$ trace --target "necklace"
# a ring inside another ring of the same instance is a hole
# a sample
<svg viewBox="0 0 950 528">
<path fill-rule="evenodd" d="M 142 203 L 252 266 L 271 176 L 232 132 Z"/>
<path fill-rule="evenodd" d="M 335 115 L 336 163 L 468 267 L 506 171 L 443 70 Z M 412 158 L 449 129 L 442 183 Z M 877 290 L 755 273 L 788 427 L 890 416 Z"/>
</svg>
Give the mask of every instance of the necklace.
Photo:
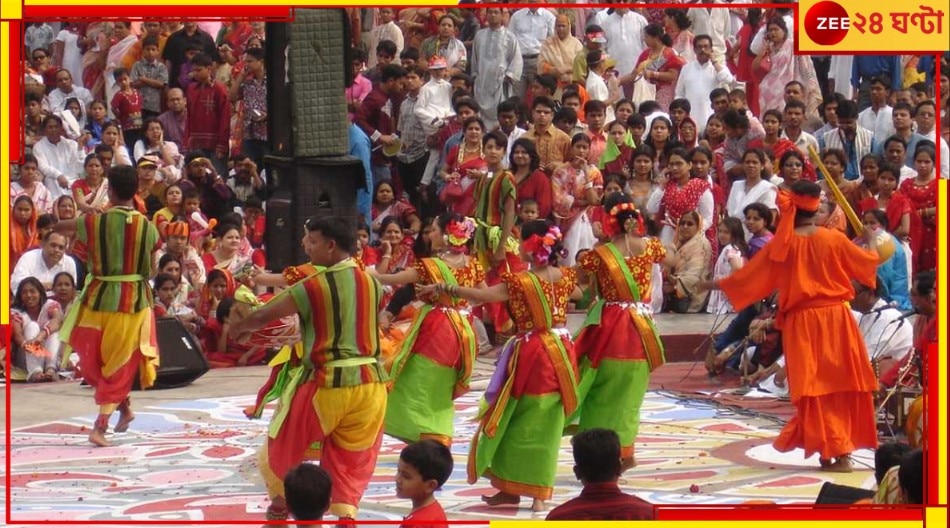
<svg viewBox="0 0 950 528">
<path fill-rule="evenodd" d="M 478 155 L 478 158 L 482 158 L 483 156 L 481 143 L 480 142 L 476 150 L 468 150 L 464 141 L 460 145 L 457 163 L 457 169 L 465 160 L 466 154 L 477 151 Z"/>
</svg>

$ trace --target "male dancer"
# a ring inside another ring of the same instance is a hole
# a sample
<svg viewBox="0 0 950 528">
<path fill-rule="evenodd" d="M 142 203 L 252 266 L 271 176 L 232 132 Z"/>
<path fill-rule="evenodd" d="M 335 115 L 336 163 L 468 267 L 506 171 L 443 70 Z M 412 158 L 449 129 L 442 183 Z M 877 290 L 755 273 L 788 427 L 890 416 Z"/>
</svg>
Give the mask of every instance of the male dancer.
<svg viewBox="0 0 950 528">
<path fill-rule="evenodd" d="M 288 516 L 283 481 L 287 472 L 304 460 L 318 460 L 334 481 L 329 512 L 343 519 L 354 519 L 361 498 L 373 473 L 381 443 L 387 398 L 385 371 L 380 362 L 378 314 L 380 310 L 381 286 L 375 278 L 361 270 L 351 257 L 356 245 L 355 228 L 341 218 L 322 218 L 307 221 L 304 246 L 313 264 L 327 269 L 289 287 L 289 295 L 279 296 L 244 319 L 231 324 L 232 332 L 239 337 L 260 328 L 270 321 L 299 313 L 304 355 L 288 372 L 289 377 L 260 455 L 260 465 L 272 502 L 267 513 L 268 520 L 284 520 Z"/>
<path fill-rule="evenodd" d="M 133 207 L 138 185 L 137 169 L 126 166 L 116 166 L 108 169 L 109 201 L 114 206 L 102 214 L 88 214 L 78 219 L 60 222 L 56 227 L 57 231 L 75 236 L 74 253 L 84 261 L 89 272 L 84 289 L 68 313 L 59 337 L 79 354 L 81 370 L 87 383 L 95 388 L 95 400 L 99 407 L 99 413 L 88 441 L 102 447 L 111 445 L 105 436 L 112 413 L 118 408 L 121 416 L 115 427 L 116 432 L 124 432 L 134 418 L 128 396 L 137 373 L 142 388 L 149 388 L 154 382 L 158 363 L 152 293 L 147 280 L 155 273 L 152 256 L 161 246 L 160 236 L 154 225 Z"/>
</svg>

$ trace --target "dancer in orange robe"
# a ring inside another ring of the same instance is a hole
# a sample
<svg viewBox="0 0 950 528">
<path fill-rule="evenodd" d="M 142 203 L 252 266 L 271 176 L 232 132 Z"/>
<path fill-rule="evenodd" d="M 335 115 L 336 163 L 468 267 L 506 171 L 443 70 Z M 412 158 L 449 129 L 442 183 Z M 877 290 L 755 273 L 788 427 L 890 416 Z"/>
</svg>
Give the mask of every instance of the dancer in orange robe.
<svg viewBox="0 0 950 528">
<path fill-rule="evenodd" d="M 779 307 L 775 325 L 782 330 L 791 398 L 798 412 L 786 425 L 773 444 L 782 453 L 803 447 L 807 458 L 819 452 L 822 470 L 848 473 L 852 470 L 850 454 L 857 449 L 877 447 L 876 423 L 873 396 L 877 383 L 863 340 L 847 303 L 854 295 L 851 278 L 870 287 L 875 286 L 878 257 L 876 239 L 870 252 L 855 245 L 842 233 L 815 225 L 814 217 L 819 207 L 820 188 L 814 182 L 798 181 L 788 190 L 782 189 L 777 200 L 782 219 L 774 240 L 743 268 L 724 279 L 705 283 L 708 287 L 721 289 L 736 308 L 744 307 L 779 290 Z"/>
</svg>

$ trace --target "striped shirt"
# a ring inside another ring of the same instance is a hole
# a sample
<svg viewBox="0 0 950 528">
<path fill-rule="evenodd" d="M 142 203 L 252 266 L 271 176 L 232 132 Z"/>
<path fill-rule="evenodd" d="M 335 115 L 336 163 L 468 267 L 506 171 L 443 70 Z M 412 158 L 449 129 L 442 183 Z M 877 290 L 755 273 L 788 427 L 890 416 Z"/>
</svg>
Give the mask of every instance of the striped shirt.
<svg viewBox="0 0 950 528">
<path fill-rule="evenodd" d="M 153 306 L 152 292 L 148 285 L 153 253 L 161 247 L 161 241 L 157 229 L 145 216 L 135 211 L 114 207 L 105 213 L 96 215 L 85 215 L 78 220 L 74 254 L 85 262 L 91 276 L 91 280 L 80 301 L 91 310 L 123 313 L 136 313 L 141 310 Z M 112 277 L 124 275 L 140 275 L 142 280 L 124 280 L 120 282 L 101 280 L 100 277 Z"/>
<path fill-rule="evenodd" d="M 346 387 L 386 381 L 387 377 L 380 362 L 379 330 L 377 315 L 381 308 L 381 285 L 375 278 L 359 269 L 354 259 L 347 259 L 306 280 L 294 284 L 290 289 L 301 319 L 301 335 L 305 352 L 304 363 L 315 371 L 315 378 L 319 387 L 332 388 Z M 336 365 L 330 362 L 357 362 L 361 360 L 373 359 L 362 364 Z"/>
</svg>

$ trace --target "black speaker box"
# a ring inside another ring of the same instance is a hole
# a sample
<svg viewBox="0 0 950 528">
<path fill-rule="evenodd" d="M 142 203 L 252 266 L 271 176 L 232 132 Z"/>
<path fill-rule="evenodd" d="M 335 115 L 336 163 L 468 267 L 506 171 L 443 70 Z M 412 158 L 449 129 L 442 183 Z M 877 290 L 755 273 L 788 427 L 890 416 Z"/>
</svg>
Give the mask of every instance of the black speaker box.
<svg viewBox="0 0 950 528">
<path fill-rule="evenodd" d="M 266 24 L 265 66 L 267 71 L 268 105 L 268 128 L 271 150 L 275 155 L 307 157 L 314 156 L 340 156 L 349 152 L 347 111 L 344 90 L 353 83 L 350 22 L 344 9 L 315 9 L 297 8 L 292 22 L 275 22 Z"/>
<path fill-rule="evenodd" d="M 822 487 L 816 500 L 815 504 L 853 504 L 859 500 L 873 498 L 876 492 L 866 489 L 834 484 L 830 482 L 825 482 Z"/>
<path fill-rule="evenodd" d="M 197 342 L 178 319 L 172 318 L 157 318 L 156 323 L 156 329 L 160 362 L 157 372 L 157 378 L 152 388 L 157 389 L 177 388 L 190 384 L 205 374 L 210 368 Z M 133 389 L 140 390 L 137 376 Z"/>
<path fill-rule="evenodd" d="M 265 231 L 268 267 L 276 271 L 308 261 L 300 242 L 306 220 L 315 217 L 337 216 L 349 220 L 355 228 L 358 217 L 356 206 L 356 191 L 366 186 L 365 172 L 361 161 L 353 157 L 288 158 L 267 156 L 264 161 L 268 174 L 276 188 L 267 202 L 266 227 Z"/>
</svg>

